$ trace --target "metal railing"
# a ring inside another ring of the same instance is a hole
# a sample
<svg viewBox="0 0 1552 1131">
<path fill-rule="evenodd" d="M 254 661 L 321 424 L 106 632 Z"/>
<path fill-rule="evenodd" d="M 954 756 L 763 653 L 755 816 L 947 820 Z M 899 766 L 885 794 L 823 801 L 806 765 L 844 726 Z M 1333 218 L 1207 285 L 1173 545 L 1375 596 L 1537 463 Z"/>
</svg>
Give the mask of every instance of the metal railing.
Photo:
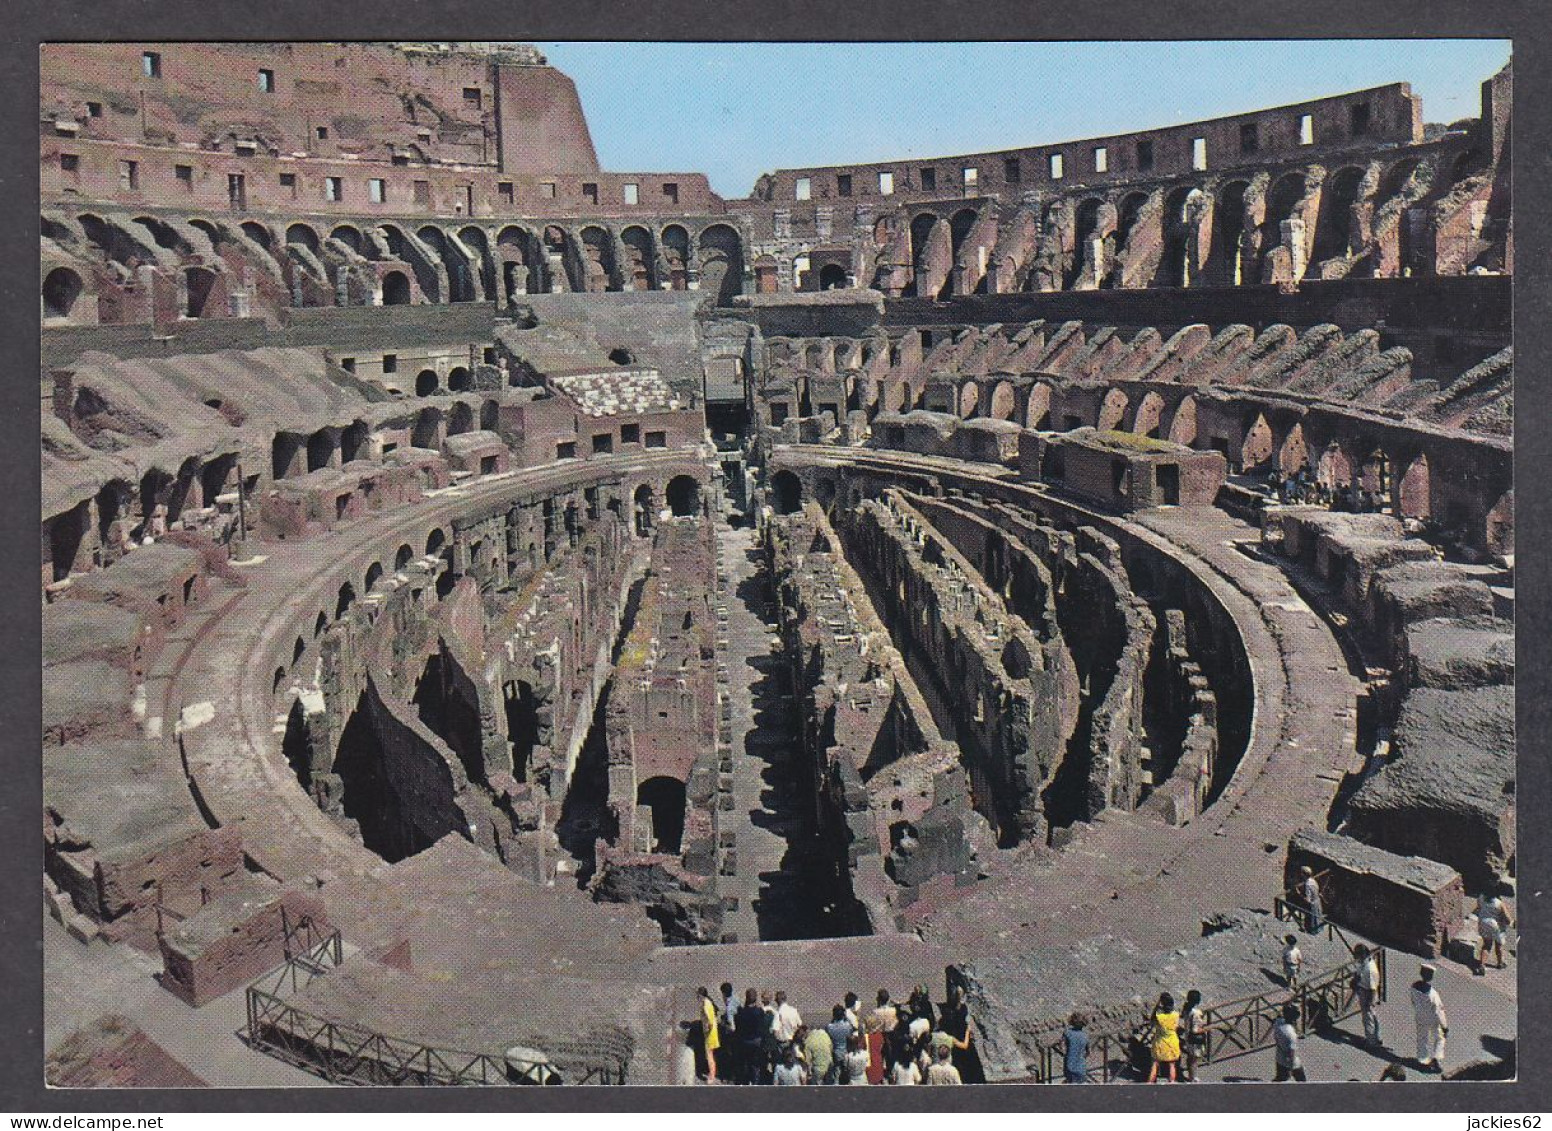
<svg viewBox="0 0 1552 1131">
<path fill-rule="evenodd" d="M 247 1024 L 243 1035 L 249 1046 L 338 1084 L 435 1086 L 503 1085 L 547 1081 L 553 1076 L 573 1084 L 625 1084 L 628 1054 L 571 1046 L 556 1048 L 547 1042 L 548 1063 L 428 1045 L 383 1034 L 365 1027 L 321 1017 L 288 1002 L 284 995 L 295 994 L 343 962 L 343 943 L 338 929 L 322 936 L 309 918 L 295 924 L 286 923 L 288 960 L 246 990 Z M 306 947 L 292 954 L 293 939 L 310 941 Z"/>
<path fill-rule="evenodd" d="M 1200 1063 L 1228 1059 L 1270 1047 L 1273 1043 L 1272 1029 L 1286 1004 L 1293 1003 L 1299 1010 L 1298 1030 L 1301 1036 L 1313 1029 L 1322 1029 L 1361 1012 L 1354 983 L 1361 960 L 1354 958 L 1306 980 L 1296 989 L 1281 988 L 1205 1008 L 1207 1023 L 1205 1047 L 1201 1051 Z M 1146 1034 L 1149 1026 L 1140 1022 L 1125 1029 L 1090 1033 L 1084 1078 L 1101 1083 L 1140 1078 L 1151 1059 Z M 1035 1083 L 1061 1082 L 1065 1077 L 1063 1029 L 1055 1026 L 1036 1037 Z M 1379 973 L 1375 1001 L 1386 1000 L 1387 956 L 1383 947 L 1372 951 Z"/>
</svg>

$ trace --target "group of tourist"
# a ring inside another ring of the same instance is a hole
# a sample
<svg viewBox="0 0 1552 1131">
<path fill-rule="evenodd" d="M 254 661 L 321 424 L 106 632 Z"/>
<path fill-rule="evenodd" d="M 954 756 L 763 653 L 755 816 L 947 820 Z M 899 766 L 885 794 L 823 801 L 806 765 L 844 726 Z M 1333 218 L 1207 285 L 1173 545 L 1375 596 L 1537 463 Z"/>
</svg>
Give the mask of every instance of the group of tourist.
<svg viewBox="0 0 1552 1131">
<path fill-rule="evenodd" d="M 798 1085 L 956 1085 L 984 1082 L 964 989 L 952 986 L 947 1002 L 935 1006 L 925 985 L 917 985 L 906 1001 L 897 1004 L 886 989 L 877 990 L 876 1005 L 864 1014 L 857 994 L 848 992 L 824 1024 L 807 1024 L 783 991 L 747 989 L 740 1004 L 731 983 L 722 983 L 718 997 L 703 986 L 698 992 L 699 1012 L 692 1042 L 704 1060 L 700 1070 L 707 1083 Z"/>
</svg>

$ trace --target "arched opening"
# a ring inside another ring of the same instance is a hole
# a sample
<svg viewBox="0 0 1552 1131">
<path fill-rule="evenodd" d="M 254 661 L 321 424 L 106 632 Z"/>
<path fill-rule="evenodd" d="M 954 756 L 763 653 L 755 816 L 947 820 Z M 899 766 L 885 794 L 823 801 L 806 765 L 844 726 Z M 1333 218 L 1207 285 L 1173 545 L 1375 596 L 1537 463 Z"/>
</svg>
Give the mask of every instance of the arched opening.
<svg viewBox="0 0 1552 1131">
<path fill-rule="evenodd" d="M 427 408 L 418 413 L 415 424 L 412 430 L 411 444 L 414 448 L 433 450 L 440 447 L 440 428 L 442 421 L 441 413 L 433 408 Z"/>
<path fill-rule="evenodd" d="M 1283 223 L 1293 217 L 1294 210 L 1305 194 L 1306 184 L 1304 176 L 1299 173 L 1288 173 L 1274 183 L 1266 196 L 1264 218 L 1261 227 L 1261 281 L 1272 281 L 1267 274 L 1267 264 L 1274 251 L 1283 245 Z"/>
<path fill-rule="evenodd" d="M 432 396 L 438 392 L 439 386 L 439 376 L 433 369 L 423 369 L 417 374 L 415 388 L 416 395 L 422 397 Z"/>
<path fill-rule="evenodd" d="M 831 263 L 823 266 L 820 271 L 819 278 L 819 290 L 826 290 L 845 289 L 847 285 L 847 274 L 845 268 L 838 264 Z"/>
<path fill-rule="evenodd" d="M 282 750 L 284 757 L 304 789 L 311 789 L 311 742 L 307 720 L 301 698 L 293 700 L 288 714 L 282 742 Z M 282 669 L 277 669 L 276 691 L 280 681 L 284 678 Z"/>
<path fill-rule="evenodd" d="M 503 699 L 513 778 L 520 783 L 528 781 L 528 770 L 533 751 L 539 742 L 540 724 L 537 700 L 531 685 L 523 680 L 505 683 L 503 690 Z"/>
<path fill-rule="evenodd" d="M 481 405 L 479 426 L 482 431 L 496 431 L 499 423 L 499 403 L 494 400 L 486 400 Z"/>
<path fill-rule="evenodd" d="M 676 517 L 698 517 L 702 512 L 701 493 L 700 486 L 695 479 L 687 475 L 680 475 L 671 479 L 667 485 L 665 495 L 671 513 Z"/>
<path fill-rule="evenodd" d="M 404 272 L 395 270 L 385 274 L 382 279 L 382 305 L 406 305 L 411 303 L 411 294 L 409 281 Z"/>
<path fill-rule="evenodd" d="M 711 225 L 701 232 L 699 239 L 701 289 L 716 296 L 717 305 L 726 305 L 733 296 L 741 293 L 744 269 L 741 242 L 737 232 L 726 224 Z"/>
<path fill-rule="evenodd" d="M 346 463 L 366 458 L 370 430 L 365 422 L 357 420 L 342 431 L 340 440 L 341 462 Z"/>
<path fill-rule="evenodd" d="M 368 568 L 364 577 L 363 592 L 371 592 L 384 573 L 384 568 L 379 562 L 373 562 Z"/>
<path fill-rule="evenodd" d="M 1346 453 L 1337 442 L 1332 441 L 1322 454 L 1317 466 L 1317 477 L 1319 482 L 1329 489 L 1334 490 L 1344 488 L 1351 482 L 1353 473 L 1351 463 Z"/>
<path fill-rule="evenodd" d="M 684 783 L 668 776 L 657 776 L 642 782 L 637 791 L 636 804 L 649 810 L 652 824 L 652 851 L 660 853 L 679 854 L 684 829 L 686 790 Z"/>
<path fill-rule="evenodd" d="M 476 692 L 471 682 L 448 653 L 444 645 L 428 657 L 411 699 L 421 721 L 428 729 L 441 738 L 459 759 L 471 780 L 483 783 L 486 779 L 481 737 L 481 724 Z"/>
<path fill-rule="evenodd" d="M 635 355 L 628 349 L 620 347 L 611 350 L 608 354 L 609 360 L 618 365 L 625 366 L 635 364 L 636 360 Z"/>
<path fill-rule="evenodd" d="M 469 369 L 458 365 L 450 370 L 448 376 L 448 387 L 453 392 L 467 392 L 473 390 L 473 379 Z"/>
<path fill-rule="evenodd" d="M 473 279 L 467 259 L 454 242 L 449 239 L 441 229 L 433 225 L 425 225 L 415 234 L 434 251 L 443 263 L 448 281 L 449 301 L 454 303 L 475 301 L 476 297 Z"/>
<path fill-rule="evenodd" d="M 651 236 L 645 228 L 633 225 L 624 229 L 619 237 L 627 258 L 625 275 L 628 289 L 642 291 L 654 289 L 654 259 Z"/>
<path fill-rule="evenodd" d="M 1118 251 L 1126 249 L 1148 199 L 1147 193 L 1135 192 L 1124 197 L 1118 210 L 1116 241 Z"/>
<path fill-rule="evenodd" d="M 771 496 L 773 508 L 777 514 L 785 515 L 794 513 L 801 509 L 803 491 L 801 481 L 797 475 L 788 470 L 779 470 L 772 478 Z"/>
<path fill-rule="evenodd" d="M 185 270 L 185 283 L 186 295 L 185 316 L 192 319 L 206 317 L 216 280 L 215 273 L 205 268 L 193 267 Z"/>
<path fill-rule="evenodd" d="M 353 585 L 347 581 L 340 586 L 337 595 L 337 601 L 335 611 L 335 620 L 340 619 L 346 614 L 356 599 L 356 593 Z"/>
<path fill-rule="evenodd" d="M 473 408 L 467 402 L 458 402 L 453 405 L 447 416 L 447 434 L 450 436 L 462 434 L 473 430 L 474 422 Z"/>
<path fill-rule="evenodd" d="M 1071 263 L 1063 285 L 1070 288 L 1078 282 L 1086 264 L 1093 267 L 1091 244 L 1099 225 L 1099 217 L 1102 201 L 1096 198 L 1087 198 L 1079 203 L 1074 214 L 1074 249 Z"/>
<path fill-rule="evenodd" d="M 313 472 L 331 465 L 336 448 L 334 433 L 328 429 L 322 429 L 310 435 L 307 441 L 307 471 Z"/>
<path fill-rule="evenodd" d="M 915 297 L 919 295 L 918 281 L 925 273 L 925 257 L 930 238 L 939 218 L 934 213 L 924 212 L 917 215 L 912 221 L 910 227 L 910 252 L 913 269 L 911 280 L 903 290 L 904 297 Z M 937 298 L 937 294 L 926 294 L 919 297 Z"/>
<path fill-rule="evenodd" d="M 329 623 L 329 618 L 326 610 L 320 610 L 315 619 L 313 630 L 313 636 L 315 639 L 319 637 L 327 630 Z"/>
<path fill-rule="evenodd" d="M 42 299 L 45 318 L 69 318 L 76 302 L 83 290 L 83 281 L 75 271 L 65 267 L 56 267 L 47 274 L 42 285 Z"/>
<path fill-rule="evenodd" d="M 303 246 L 316 255 L 319 251 L 321 246 L 317 233 L 307 225 L 299 223 L 295 223 L 287 227 L 285 235 L 287 244 Z"/>
<path fill-rule="evenodd" d="M 652 531 L 655 512 L 650 486 L 643 484 L 636 489 L 633 496 L 633 516 L 635 533 L 639 537 L 648 537 Z"/>
<path fill-rule="evenodd" d="M 496 297 L 495 265 L 485 232 L 478 227 L 468 226 L 459 230 L 458 239 L 475 255 L 474 268 L 474 281 L 477 281 L 485 299 L 493 302 Z M 476 295 L 476 299 L 482 296 Z"/>
<path fill-rule="evenodd" d="M 669 273 L 670 289 L 682 291 L 687 289 L 690 260 L 690 240 L 688 230 L 679 225 L 669 225 L 662 230 L 661 243 L 664 257 Z"/>
<path fill-rule="evenodd" d="M 1317 263 L 1350 255 L 1353 233 L 1353 211 L 1365 171 L 1357 167 L 1346 167 L 1333 174 L 1323 185 L 1312 260 Z"/>
<path fill-rule="evenodd" d="M 585 290 L 590 293 L 596 293 L 615 290 L 615 258 L 613 253 L 612 238 L 608 232 L 596 226 L 582 228 L 580 239 Z"/>
<path fill-rule="evenodd" d="M 401 544 L 395 555 L 394 566 L 396 571 L 402 571 L 410 564 L 414 557 L 414 553 L 412 547 L 408 544 Z"/>
<path fill-rule="evenodd" d="M 359 230 L 350 225 L 339 225 L 330 234 L 330 238 L 338 241 L 348 247 L 353 252 L 358 255 L 362 254 L 364 243 L 363 237 Z"/>
<path fill-rule="evenodd" d="M 241 231 L 252 240 L 267 250 L 273 250 L 273 239 L 269 229 L 262 224 L 254 221 L 246 221 L 241 224 Z"/>
<path fill-rule="evenodd" d="M 1220 190 L 1214 212 L 1214 251 L 1218 266 L 1218 281 L 1224 285 L 1237 286 L 1253 280 L 1246 278 L 1243 259 L 1243 237 L 1245 229 L 1245 196 L 1249 185 L 1242 181 L 1232 181 Z"/>
<path fill-rule="evenodd" d="M 977 217 L 976 212 L 972 209 L 960 209 L 949 220 L 951 255 L 957 258 L 965 240 L 975 224 Z"/>
<path fill-rule="evenodd" d="M 444 545 L 446 540 L 444 532 L 439 528 L 435 528 L 428 535 L 425 548 L 425 556 L 435 556 Z"/>
<path fill-rule="evenodd" d="M 294 639 L 292 661 L 293 666 L 299 661 L 305 653 L 306 647 L 306 641 L 303 637 L 299 636 Z"/>
<path fill-rule="evenodd" d="M 1190 245 L 1190 223 L 1189 202 L 1192 186 L 1182 185 L 1171 191 L 1165 201 L 1162 217 L 1163 235 L 1163 249 L 1157 275 L 1158 285 L 1180 287 L 1191 284 Z"/>
</svg>

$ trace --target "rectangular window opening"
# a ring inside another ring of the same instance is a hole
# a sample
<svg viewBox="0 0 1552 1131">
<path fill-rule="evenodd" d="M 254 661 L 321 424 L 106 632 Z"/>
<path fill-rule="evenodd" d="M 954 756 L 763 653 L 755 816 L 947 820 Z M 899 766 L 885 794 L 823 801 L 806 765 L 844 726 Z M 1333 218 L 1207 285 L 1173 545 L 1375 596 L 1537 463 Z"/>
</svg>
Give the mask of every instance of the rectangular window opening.
<svg viewBox="0 0 1552 1131">
<path fill-rule="evenodd" d="M 1353 104 L 1349 107 L 1351 134 L 1354 138 L 1364 136 L 1369 133 L 1371 123 L 1370 112 L 1370 105 L 1366 102 Z"/>
<path fill-rule="evenodd" d="M 325 200 L 331 202 L 339 202 L 343 200 L 343 179 L 339 177 L 326 177 L 324 183 L 324 192 Z"/>
<path fill-rule="evenodd" d="M 158 78 L 162 75 L 161 62 L 161 55 L 156 52 L 143 52 L 142 57 L 142 66 L 143 74 L 147 77 Z"/>
<path fill-rule="evenodd" d="M 936 170 L 933 168 L 922 168 L 920 171 L 920 183 L 922 191 L 929 192 L 936 190 Z"/>
<path fill-rule="evenodd" d="M 1298 125 L 1299 145 L 1311 145 L 1314 141 L 1313 118 L 1312 114 L 1303 114 L 1299 116 Z"/>
<path fill-rule="evenodd" d="M 1139 171 L 1151 171 L 1154 166 L 1154 149 L 1152 140 L 1139 140 L 1136 145 L 1137 167 Z"/>
<path fill-rule="evenodd" d="M 512 205 L 515 201 L 515 188 L 513 182 L 498 182 L 498 197 L 502 204 Z"/>
<path fill-rule="evenodd" d="M 462 92 L 464 101 L 470 108 L 478 110 L 482 108 L 482 92 L 480 88 L 476 87 L 465 87 Z"/>
<path fill-rule="evenodd" d="M 431 203 L 431 193 L 429 181 L 423 180 L 416 180 L 413 184 L 413 193 L 414 203 L 418 206 L 429 207 Z"/>
<path fill-rule="evenodd" d="M 590 203 L 596 205 L 599 201 L 598 185 L 595 183 L 584 183 L 582 186 L 582 193 L 584 198 Z"/>
<path fill-rule="evenodd" d="M 386 185 L 385 180 L 377 178 L 368 179 L 369 202 L 377 204 L 385 203 L 386 198 Z"/>
<path fill-rule="evenodd" d="M 1064 156 L 1060 153 L 1051 153 L 1048 159 L 1050 179 L 1057 180 L 1064 178 Z"/>
<path fill-rule="evenodd" d="M 962 169 L 962 183 L 967 192 L 977 187 L 979 171 L 977 167 L 971 166 L 967 166 Z"/>
<path fill-rule="evenodd" d="M 557 187 L 555 182 L 542 182 L 540 185 L 540 197 L 547 199 L 555 199 L 557 195 Z"/>
<path fill-rule="evenodd" d="M 1207 142 L 1205 137 L 1197 137 L 1192 139 L 1191 146 L 1191 155 L 1192 169 L 1196 171 L 1204 171 L 1208 168 L 1207 149 Z"/>
<path fill-rule="evenodd" d="M 263 93 L 274 93 L 275 89 L 275 75 L 273 70 L 267 69 L 261 69 L 258 73 L 258 88 Z"/>
<path fill-rule="evenodd" d="M 189 165 L 179 164 L 175 166 L 175 178 L 183 187 L 186 192 L 193 192 L 193 167 Z"/>
<path fill-rule="evenodd" d="M 398 358 L 396 354 L 384 354 L 382 358 L 382 372 L 385 374 L 392 374 L 397 372 L 398 362 Z"/>
<path fill-rule="evenodd" d="M 1240 126 L 1240 148 L 1242 153 L 1248 154 L 1257 152 L 1259 148 L 1259 138 L 1258 127 L 1256 123 L 1245 123 Z"/>
<path fill-rule="evenodd" d="M 677 204 L 679 200 L 679 185 L 675 182 L 665 182 L 662 186 L 662 193 L 669 203 Z"/>
<path fill-rule="evenodd" d="M 894 194 L 894 174 L 891 172 L 881 172 L 878 177 L 879 193 L 886 196 Z"/>
<path fill-rule="evenodd" d="M 1004 179 L 1007 184 L 1021 184 L 1021 164 L 1019 158 L 1006 158 L 1004 162 Z"/>
<path fill-rule="evenodd" d="M 852 196 L 853 190 L 853 183 L 852 176 L 848 174 L 841 174 L 837 176 L 837 192 L 839 197 L 848 197 Z"/>
<path fill-rule="evenodd" d="M 806 201 L 811 199 L 811 179 L 807 177 L 800 177 L 796 179 L 795 188 L 795 199 L 799 201 Z"/>
<path fill-rule="evenodd" d="M 626 206 L 635 206 L 639 204 L 639 184 L 630 182 L 626 182 L 623 186 L 622 194 L 623 202 Z"/>
<path fill-rule="evenodd" d="M 1094 147 L 1093 154 L 1093 159 L 1094 171 L 1097 173 L 1104 173 L 1108 172 L 1108 148 L 1104 146 Z"/>
</svg>

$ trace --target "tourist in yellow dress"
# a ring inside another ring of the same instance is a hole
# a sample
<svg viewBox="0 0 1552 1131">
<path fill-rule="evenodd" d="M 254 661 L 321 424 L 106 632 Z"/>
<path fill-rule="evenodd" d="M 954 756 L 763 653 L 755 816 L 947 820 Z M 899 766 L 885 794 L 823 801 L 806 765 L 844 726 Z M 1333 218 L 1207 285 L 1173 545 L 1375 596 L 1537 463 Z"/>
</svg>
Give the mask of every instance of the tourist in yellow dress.
<svg viewBox="0 0 1552 1131">
<path fill-rule="evenodd" d="M 1153 1061 L 1147 1083 L 1156 1083 L 1161 1065 L 1165 1068 L 1169 1082 L 1178 1082 L 1177 1065 L 1181 1056 L 1179 1033 L 1180 1017 L 1171 994 L 1166 992 L 1161 994 L 1151 1017 L 1150 1043 Z"/>
<path fill-rule="evenodd" d="M 704 1053 L 707 1067 L 707 1083 L 712 1084 L 718 1083 L 715 1053 L 720 1046 L 720 1039 L 717 1021 L 717 1010 L 706 987 L 700 987 L 698 991 L 699 999 Z"/>
</svg>

